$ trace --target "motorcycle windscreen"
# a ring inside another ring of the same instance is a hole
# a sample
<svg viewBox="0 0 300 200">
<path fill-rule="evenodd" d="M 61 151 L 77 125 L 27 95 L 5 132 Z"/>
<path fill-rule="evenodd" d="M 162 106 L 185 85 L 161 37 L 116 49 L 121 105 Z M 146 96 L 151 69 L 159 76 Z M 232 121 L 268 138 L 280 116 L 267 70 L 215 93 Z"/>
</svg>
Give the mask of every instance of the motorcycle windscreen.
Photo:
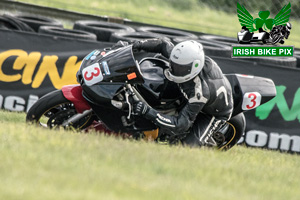
<svg viewBox="0 0 300 200">
<path fill-rule="evenodd" d="M 86 85 L 89 86 L 100 84 L 104 82 L 117 83 L 143 83 L 144 81 L 140 71 L 139 66 L 134 57 L 132 51 L 132 45 L 124 47 L 114 50 L 96 50 L 92 52 L 87 56 L 84 59 L 80 69 L 81 75 Z"/>
</svg>

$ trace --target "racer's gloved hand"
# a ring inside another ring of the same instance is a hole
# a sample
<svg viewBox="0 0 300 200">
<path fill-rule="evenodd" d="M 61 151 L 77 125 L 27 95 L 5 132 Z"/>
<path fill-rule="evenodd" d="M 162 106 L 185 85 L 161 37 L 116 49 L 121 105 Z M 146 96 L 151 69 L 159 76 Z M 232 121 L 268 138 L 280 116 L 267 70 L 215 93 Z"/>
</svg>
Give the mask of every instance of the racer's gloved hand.
<svg viewBox="0 0 300 200">
<path fill-rule="evenodd" d="M 141 50 L 142 42 L 140 41 L 135 41 L 132 45 L 133 52 L 134 51 L 140 51 Z"/>
<path fill-rule="evenodd" d="M 111 47 L 111 49 L 115 49 L 127 46 L 129 45 L 129 43 L 125 41 L 119 40 L 118 42 Z"/>
<path fill-rule="evenodd" d="M 144 102 L 138 101 L 139 102 L 135 102 L 133 105 L 133 112 L 136 116 L 137 115 L 141 116 L 146 114 L 149 110 L 149 108 Z"/>
</svg>

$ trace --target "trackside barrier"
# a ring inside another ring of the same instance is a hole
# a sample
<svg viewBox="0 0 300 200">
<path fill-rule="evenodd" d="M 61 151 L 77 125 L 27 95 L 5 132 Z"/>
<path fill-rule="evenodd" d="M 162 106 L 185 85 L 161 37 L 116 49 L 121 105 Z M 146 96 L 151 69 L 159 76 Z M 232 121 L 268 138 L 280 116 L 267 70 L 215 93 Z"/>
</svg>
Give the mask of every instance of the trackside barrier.
<svg viewBox="0 0 300 200">
<path fill-rule="evenodd" d="M 1 109 L 5 109 L 13 111 L 27 111 L 32 104 L 39 98 L 45 94 L 56 89 L 60 89 L 63 85 L 76 83 L 76 73 L 80 66 L 82 59 L 90 52 L 95 49 L 99 49 L 112 46 L 115 43 L 107 42 L 101 42 L 93 40 L 79 40 L 41 34 L 34 32 L 28 32 L 0 29 L 1 40 L 0 41 L 0 103 Z M 300 69 L 283 67 L 271 65 L 267 63 L 260 63 L 249 60 L 235 59 L 228 57 L 213 55 L 213 45 L 210 45 L 209 52 L 212 52 L 210 56 L 219 64 L 224 73 L 236 73 L 253 75 L 271 78 L 275 83 L 277 91 L 277 96 L 269 102 L 255 109 L 245 113 L 247 121 L 247 128 L 244 136 L 240 142 L 242 142 L 249 146 L 281 150 L 296 153 L 300 153 Z M 50 15 L 54 11 L 56 16 L 65 17 L 70 20 L 76 20 L 83 19 L 109 21 L 107 17 L 92 16 L 49 8 L 44 8 L 16 2 L 8 1 L 1 1 L 0 5 L 9 7 L 13 10 L 20 10 L 33 13 L 37 10 Z M 130 24 L 136 26 L 147 25 L 123 20 L 118 20 L 124 24 Z M 196 33 L 192 32 L 196 35 L 202 36 L 204 33 Z M 200 38 L 201 41 L 208 38 Z"/>
</svg>

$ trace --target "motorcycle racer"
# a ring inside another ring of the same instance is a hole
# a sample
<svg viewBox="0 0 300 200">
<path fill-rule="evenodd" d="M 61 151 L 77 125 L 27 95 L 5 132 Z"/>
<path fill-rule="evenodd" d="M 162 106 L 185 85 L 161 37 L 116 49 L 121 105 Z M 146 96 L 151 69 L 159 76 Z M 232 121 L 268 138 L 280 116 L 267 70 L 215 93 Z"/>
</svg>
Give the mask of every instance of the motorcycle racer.
<svg viewBox="0 0 300 200">
<path fill-rule="evenodd" d="M 134 42 L 133 49 L 138 51 L 143 50 L 149 52 L 161 53 L 165 57 L 169 59 L 170 67 L 163 72 L 168 80 L 177 83 L 187 102 L 176 116 L 163 114 L 148 106 L 143 102 L 140 101 L 135 103 L 133 108 L 136 115 L 142 116 L 150 120 L 158 126 L 163 132 L 175 137 L 178 136 L 183 137 L 183 143 L 192 146 L 200 146 L 204 145 L 211 146 L 216 146 L 217 142 L 214 138 L 214 133 L 223 127 L 226 121 L 230 120 L 233 109 L 233 103 L 232 90 L 230 84 L 223 74 L 217 63 L 209 57 L 205 55 L 202 45 L 196 41 L 192 40 L 185 41 L 180 43 L 175 46 L 169 41 L 162 39 L 151 39 Z"/>
<path fill-rule="evenodd" d="M 292 27 L 291 23 L 288 22 L 286 25 L 282 25 L 274 26 L 270 32 L 271 40 L 272 44 L 274 44 L 279 43 L 284 44 L 284 39 L 288 39 L 288 38 L 290 34 L 290 30 L 291 32 Z"/>
</svg>

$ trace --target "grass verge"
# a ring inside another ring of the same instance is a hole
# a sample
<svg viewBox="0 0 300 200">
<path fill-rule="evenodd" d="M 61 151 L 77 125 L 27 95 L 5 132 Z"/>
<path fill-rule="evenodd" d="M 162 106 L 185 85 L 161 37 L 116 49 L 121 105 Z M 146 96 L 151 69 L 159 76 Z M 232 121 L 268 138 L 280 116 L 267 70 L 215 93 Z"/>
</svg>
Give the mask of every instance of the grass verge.
<svg viewBox="0 0 300 200">
<path fill-rule="evenodd" d="M 25 114 L 0 111 L 0 178 L 1 182 L 0 193 L 0 199 L 20 199 L 24 200 L 45 199 L 156 199 L 243 199 L 247 200 L 260 199 L 290 199 L 299 199 L 299 169 L 300 161 L 298 156 L 266 150 L 254 149 L 238 146 L 227 152 L 222 152 L 209 149 L 193 149 L 176 146 L 164 146 L 149 142 L 125 140 L 96 133 L 81 133 L 67 132 L 63 130 L 48 130 L 25 124 Z"/>
</svg>

